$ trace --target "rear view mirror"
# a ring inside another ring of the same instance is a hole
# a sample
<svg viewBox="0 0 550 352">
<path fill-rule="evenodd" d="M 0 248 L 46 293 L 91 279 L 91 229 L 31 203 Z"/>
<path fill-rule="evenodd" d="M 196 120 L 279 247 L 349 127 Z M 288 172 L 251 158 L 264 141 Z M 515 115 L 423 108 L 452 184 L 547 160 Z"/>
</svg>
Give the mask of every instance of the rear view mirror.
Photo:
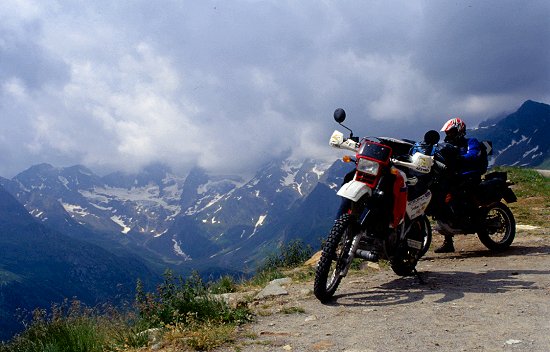
<svg viewBox="0 0 550 352">
<path fill-rule="evenodd" d="M 429 130 L 424 136 L 424 143 L 430 145 L 434 145 L 438 143 L 440 139 L 440 137 L 439 132 L 438 132 L 434 130 Z"/>
<path fill-rule="evenodd" d="M 345 111 L 341 108 L 339 108 L 334 111 L 334 120 L 338 123 L 340 124 L 345 121 L 346 115 Z"/>
</svg>

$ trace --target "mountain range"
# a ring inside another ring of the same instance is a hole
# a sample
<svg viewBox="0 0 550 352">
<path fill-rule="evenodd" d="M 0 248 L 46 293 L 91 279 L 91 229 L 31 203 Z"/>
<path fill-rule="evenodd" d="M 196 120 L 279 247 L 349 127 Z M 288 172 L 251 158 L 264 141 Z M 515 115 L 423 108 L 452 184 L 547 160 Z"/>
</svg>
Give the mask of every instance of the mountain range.
<svg viewBox="0 0 550 352">
<path fill-rule="evenodd" d="M 123 248 L 153 263 L 161 262 L 176 267 L 191 267 L 204 270 L 209 266 L 244 272 L 253 270 L 253 259 L 259 250 L 270 244 L 279 243 L 293 237 L 300 238 L 304 236 L 290 232 L 272 237 L 264 234 L 278 232 L 271 228 L 277 224 L 286 224 L 293 214 L 317 187 L 333 188 L 342 163 L 332 165 L 311 160 L 293 161 L 284 159 L 267 163 L 251 180 L 245 181 L 237 177 L 211 176 L 199 168 L 194 169 L 184 178 L 176 177 L 164 166 L 154 165 L 135 175 L 110 174 L 102 178 L 83 166 L 59 168 L 46 164 L 35 165 L 10 180 L 1 179 L 0 184 L 17 199 L 38 222 L 67 236 L 109 248 Z M 258 248 L 243 251 L 252 244 Z"/>
<path fill-rule="evenodd" d="M 284 158 L 266 163 L 248 180 L 233 176 L 214 176 L 197 167 L 184 176 L 175 175 L 165 165 L 153 164 L 136 174 L 115 173 L 100 177 L 83 165 L 61 168 L 46 164 L 35 165 L 10 179 L 0 178 L 0 320 L 4 321 L 16 305 L 27 307 L 42 306 L 65 297 L 77 296 L 90 303 L 114 297 L 127 297 L 137 278 L 153 283 L 167 267 L 184 274 L 196 269 L 205 277 L 216 277 L 223 274 L 247 275 L 253 272 L 266 255 L 274 252 L 281 243 L 297 239 L 317 249 L 333 221 L 339 202 L 336 192 L 344 176 L 354 166 L 340 161 L 329 163 L 313 160 L 293 160 Z M 516 112 L 496 120 L 491 120 L 468 132 L 468 136 L 493 141 L 492 165 L 538 166 L 548 161 L 550 136 L 547 129 L 550 112 L 550 105 L 527 101 Z"/>
<path fill-rule="evenodd" d="M 495 120 L 490 120 L 481 124 L 479 128 L 468 131 L 468 136 L 477 138 L 480 140 L 492 140 L 494 153 L 491 162 L 494 165 L 502 165 L 528 167 L 548 167 L 548 160 L 550 152 L 550 131 L 547 126 L 550 126 L 550 105 L 549 105 L 528 100 L 522 104 L 520 108 L 515 112 L 499 119 Z"/>
</svg>

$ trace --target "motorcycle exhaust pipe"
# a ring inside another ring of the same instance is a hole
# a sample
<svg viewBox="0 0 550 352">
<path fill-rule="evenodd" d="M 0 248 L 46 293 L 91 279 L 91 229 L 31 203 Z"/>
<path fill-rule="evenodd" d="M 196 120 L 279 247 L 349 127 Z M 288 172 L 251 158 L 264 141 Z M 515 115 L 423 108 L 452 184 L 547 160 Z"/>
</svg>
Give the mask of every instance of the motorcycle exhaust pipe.
<svg viewBox="0 0 550 352">
<path fill-rule="evenodd" d="M 375 252 L 359 249 L 356 252 L 356 256 L 365 260 L 373 262 L 377 262 L 379 258 L 378 259 L 378 254 Z"/>
</svg>

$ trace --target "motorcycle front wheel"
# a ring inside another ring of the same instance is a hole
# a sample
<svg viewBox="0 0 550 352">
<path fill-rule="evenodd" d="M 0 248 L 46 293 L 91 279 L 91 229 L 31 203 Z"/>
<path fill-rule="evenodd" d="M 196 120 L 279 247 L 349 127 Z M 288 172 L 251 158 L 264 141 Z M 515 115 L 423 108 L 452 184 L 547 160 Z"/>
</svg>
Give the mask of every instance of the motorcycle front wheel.
<svg viewBox="0 0 550 352">
<path fill-rule="evenodd" d="M 336 220 L 322 249 L 322 253 L 315 273 L 314 290 L 315 296 L 323 303 L 328 302 L 333 296 L 340 283 L 344 273 L 350 264 L 349 252 L 351 247 L 353 237 L 351 229 L 351 215 L 345 214 Z"/>
<path fill-rule="evenodd" d="M 482 219 L 478 233 L 478 237 L 483 244 L 489 249 L 495 251 L 501 251 L 510 247 L 515 237 L 516 226 L 514 216 L 508 207 L 500 201 L 499 203 L 495 203 L 486 209 L 484 218 Z"/>
</svg>

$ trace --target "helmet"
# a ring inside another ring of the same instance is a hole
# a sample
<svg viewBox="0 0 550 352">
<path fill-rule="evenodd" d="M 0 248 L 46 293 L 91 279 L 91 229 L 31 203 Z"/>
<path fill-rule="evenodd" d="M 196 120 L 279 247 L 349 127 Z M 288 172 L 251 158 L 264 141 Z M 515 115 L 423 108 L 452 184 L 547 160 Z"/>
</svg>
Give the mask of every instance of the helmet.
<svg viewBox="0 0 550 352">
<path fill-rule="evenodd" d="M 466 125 L 463 120 L 457 117 L 452 119 L 451 119 L 446 122 L 441 129 L 441 131 L 445 132 L 447 134 L 453 130 L 456 130 L 456 137 L 461 138 L 459 137 L 464 137 L 466 134 Z"/>
</svg>

